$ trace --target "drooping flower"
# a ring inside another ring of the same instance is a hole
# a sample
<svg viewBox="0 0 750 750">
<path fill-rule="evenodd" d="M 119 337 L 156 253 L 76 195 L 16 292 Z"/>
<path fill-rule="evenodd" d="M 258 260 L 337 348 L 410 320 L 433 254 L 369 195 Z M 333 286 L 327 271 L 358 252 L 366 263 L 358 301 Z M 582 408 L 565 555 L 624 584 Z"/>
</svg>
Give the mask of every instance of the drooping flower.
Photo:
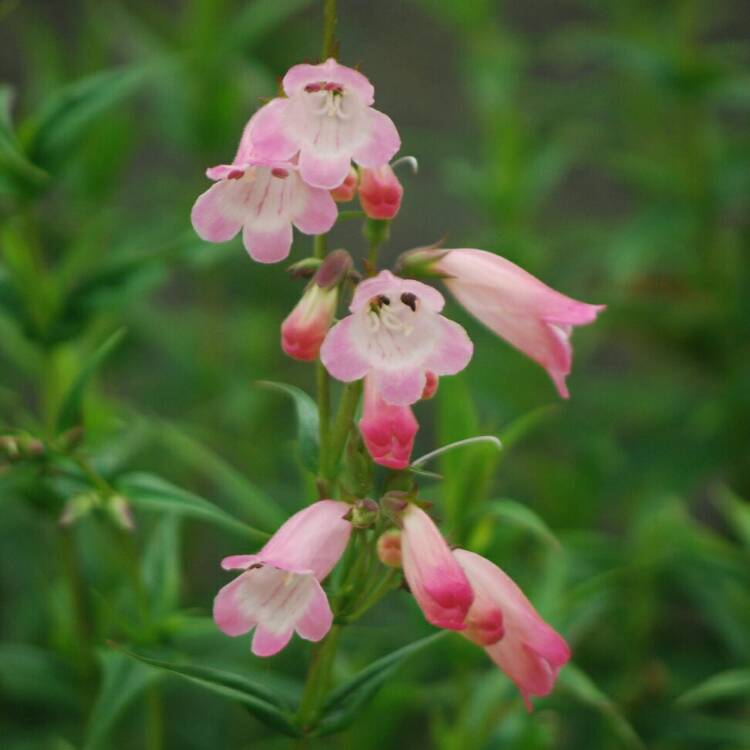
<svg viewBox="0 0 750 750">
<path fill-rule="evenodd" d="M 401 554 L 404 573 L 410 589 L 428 621 L 438 627 L 456 630 L 466 629 L 465 621 L 474 599 L 474 594 L 467 578 L 437 527 L 424 510 L 410 503 L 402 514 Z"/>
<path fill-rule="evenodd" d="M 542 619 L 517 585 L 496 565 L 478 554 L 457 548 L 453 554 L 467 576 L 475 595 L 473 604 L 466 619 L 466 628 L 462 634 L 484 648 L 488 655 L 517 685 L 529 711 L 531 708 L 530 697 L 547 695 L 553 689 L 559 670 L 570 659 L 570 650 L 564 639 Z"/>
<path fill-rule="evenodd" d="M 401 531 L 398 529 L 389 529 L 379 536 L 376 548 L 378 557 L 381 562 L 388 567 L 398 568 L 402 567 L 401 541 Z"/>
<path fill-rule="evenodd" d="M 343 319 L 330 330 L 321 348 L 321 360 L 332 376 L 344 382 L 351 382 L 367 376 L 385 402 L 396 405 L 409 405 L 419 400 L 425 388 L 427 371 L 439 375 L 451 375 L 460 371 L 469 363 L 474 346 L 462 327 L 439 314 L 444 305 L 444 299 L 438 291 L 420 282 L 400 278 L 383 270 L 379 275 L 358 285 L 350 307 L 352 314 Z"/>
<path fill-rule="evenodd" d="M 357 170 L 353 167 L 350 167 L 349 173 L 343 182 L 336 188 L 331 191 L 331 195 L 336 202 L 348 202 L 353 199 L 357 192 L 359 177 Z"/>
<path fill-rule="evenodd" d="M 289 254 L 293 238 L 292 225 L 305 234 L 321 234 L 330 230 L 336 220 L 337 210 L 335 202 L 328 191 L 312 187 L 301 180 L 296 166 L 289 162 L 272 161 L 252 156 L 242 164 L 222 165 L 208 169 L 206 175 L 217 182 L 199 197 L 193 207 L 191 217 L 194 228 L 202 239 L 212 242 L 224 242 L 232 239 L 242 229 L 244 246 L 253 259 L 262 263 L 274 263 L 285 259 Z"/>
<path fill-rule="evenodd" d="M 359 198 L 363 211 L 369 218 L 383 220 L 393 219 L 397 214 L 400 208 L 403 195 L 403 188 L 395 173 L 389 164 L 385 164 L 377 168 L 361 170 L 359 189 Z"/>
<path fill-rule="evenodd" d="M 281 82 L 287 98 L 276 98 L 264 106 L 253 118 L 250 137 L 256 153 L 274 160 L 287 160 L 299 154 L 299 166 L 302 179 L 310 185 L 331 190 L 341 185 L 349 172 L 351 159 L 363 167 L 378 167 L 388 162 L 400 147 L 400 139 L 394 124 L 388 116 L 372 108 L 374 100 L 374 88 L 363 74 L 329 59 L 318 65 L 303 64 L 292 67 Z"/>
<path fill-rule="evenodd" d="M 245 571 L 220 590 L 214 601 L 213 617 L 219 628 L 228 635 L 240 636 L 256 628 L 251 646 L 256 656 L 271 656 L 287 645 L 294 631 L 304 639 L 316 642 L 325 636 L 332 624 L 332 613 L 325 593 L 320 584 L 337 563 L 347 545 L 351 532 L 351 524 L 342 518 L 351 508 L 345 502 L 322 500 L 300 511 L 287 520 L 257 554 L 229 556 L 222 561 L 222 567 L 227 570 L 240 569 Z"/>
<path fill-rule="evenodd" d="M 380 465 L 395 469 L 402 469 L 408 467 L 416 433 L 419 429 L 419 425 L 410 407 L 406 405 L 395 405 L 385 402 L 370 378 L 365 378 L 365 386 L 363 415 L 359 423 L 359 428 L 368 451 L 374 462 Z"/>
<path fill-rule="evenodd" d="M 402 260 L 403 265 L 426 266 L 430 272 L 440 274 L 449 290 L 464 307 L 490 329 L 545 368 L 563 399 L 569 396 L 566 379 L 572 368 L 572 349 L 570 338 L 573 327 L 592 323 L 605 306 L 579 302 L 554 290 L 515 264 L 495 254 L 475 249 L 431 249 L 414 251 Z"/>
</svg>

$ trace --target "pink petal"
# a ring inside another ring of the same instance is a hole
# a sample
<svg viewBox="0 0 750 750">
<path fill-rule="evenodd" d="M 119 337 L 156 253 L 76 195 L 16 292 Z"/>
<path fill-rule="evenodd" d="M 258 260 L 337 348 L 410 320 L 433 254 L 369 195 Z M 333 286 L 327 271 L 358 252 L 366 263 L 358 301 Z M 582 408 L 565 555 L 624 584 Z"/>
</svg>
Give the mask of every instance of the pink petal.
<svg viewBox="0 0 750 750">
<path fill-rule="evenodd" d="M 290 97 L 301 92 L 310 83 L 328 82 L 337 83 L 356 92 L 365 104 L 370 105 L 374 102 L 374 88 L 363 74 L 356 70 L 339 64 L 332 58 L 319 65 L 301 64 L 293 66 L 285 75 L 282 83 L 285 93 Z"/>
<path fill-rule="evenodd" d="M 243 230 L 243 244 L 250 255 L 255 261 L 263 263 L 274 263 L 284 260 L 289 254 L 293 238 L 292 226 L 288 222 L 275 230 L 260 231 L 253 229 L 252 225 L 246 224 Z"/>
<path fill-rule="evenodd" d="M 328 190 L 338 187 L 345 179 L 349 172 L 351 159 L 348 152 L 341 153 L 337 152 L 327 154 L 318 152 L 307 146 L 303 146 L 299 159 L 299 172 L 304 182 L 311 186 Z"/>
<path fill-rule="evenodd" d="M 332 627 L 333 615 L 326 594 L 316 581 L 316 587 L 309 604 L 302 618 L 297 621 L 296 630 L 299 636 L 310 641 L 316 642 L 322 639 Z"/>
<path fill-rule="evenodd" d="M 415 403 L 420 399 L 426 384 L 426 375 L 423 368 L 415 368 L 400 370 L 379 370 L 373 373 L 375 384 L 383 399 L 390 404 L 407 406 Z"/>
<path fill-rule="evenodd" d="M 464 369 L 470 361 L 473 354 L 473 344 L 462 326 L 442 316 L 437 316 L 435 323 L 439 328 L 439 332 L 436 337 L 437 341 L 435 349 L 425 364 L 426 368 L 437 375 L 453 375 Z"/>
<path fill-rule="evenodd" d="M 224 558 L 221 562 L 221 567 L 226 570 L 239 569 L 246 569 L 256 563 L 260 562 L 258 555 L 232 555 Z"/>
<path fill-rule="evenodd" d="M 221 164 L 207 169 L 205 174 L 210 180 L 218 181 L 230 177 L 236 179 L 244 175 L 246 170 L 245 165 L 230 164 Z"/>
<path fill-rule="evenodd" d="M 419 281 L 398 277 L 387 270 L 383 270 L 377 276 L 363 281 L 357 285 L 350 307 L 351 312 L 355 312 L 367 306 L 372 298 L 381 294 L 397 296 L 405 292 L 412 293 L 422 302 L 426 309 L 432 312 L 440 312 L 444 305 L 444 297 L 439 291 Z"/>
<path fill-rule="evenodd" d="M 335 223 L 338 215 L 338 209 L 334 200 L 329 191 L 321 189 L 308 187 L 303 194 L 305 198 L 303 207 L 292 219 L 295 226 L 302 232 L 309 235 L 323 234 L 329 231 Z"/>
<path fill-rule="evenodd" d="M 387 115 L 369 107 L 365 112 L 368 133 L 363 143 L 356 148 L 352 155 L 353 160 L 361 166 L 372 168 L 378 167 L 390 161 L 400 148 L 401 142 L 398 132 L 392 120 Z"/>
<path fill-rule="evenodd" d="M 342 382 L 351 382 L 362 378 L 367 373 L 369 366 L 368 362 L 357 353 L 352 337 L 352 327 L 355 321 L 351 315 L 342 320 L 330 329 L 321 347 L 320 354 L 321 361 L 331 375 Z"/>
<path fill-rule="evenodd" d="M 257 624 L 257 618 L 241 607 L 243 593 L 247 582 L 246 573 L 239 576 L 221 588 L 214 600 L 213 611 L 213 618 L 220 629 L 226 634 L 232 636 L 238 636 L 248 632 Z"/>
<path fill-rule="evenodd" d="M 278 634 L 265 629 L 262 625 L 258 625 L 253 638 L 251 650 L 256 656 L 263 657 L 271 656 L 279 652 L 287 645 L 291 638 L 293 632 L 291 628 Z"/>
<path fill-rule="evenodd" d="M 252 118 L 248 130 L 248 138 L 252 144 L 251 149 L 253 154 L 269 159 L 282 161 L 291 159 L 298 152 L 298 144 L 286 134 L 285 122 L 289 105 L 289 99 L 276 98 L 260 109 Z M 243 143 L 247 140 L 243 134 Z M 241 142 L 241 151 L 244 146 Z"/>
<path fill-rule="evenodd" d="M 191 214 L 191 219 L 194 229 L 201 238 L 210 242 L 224 242 L 232 239 L 240 230 L 242 223 L 230 209 L 228 204 L 233 196 L 231 183 L 219 182 L 200 195 L 194 204 Z"/>
</svg>

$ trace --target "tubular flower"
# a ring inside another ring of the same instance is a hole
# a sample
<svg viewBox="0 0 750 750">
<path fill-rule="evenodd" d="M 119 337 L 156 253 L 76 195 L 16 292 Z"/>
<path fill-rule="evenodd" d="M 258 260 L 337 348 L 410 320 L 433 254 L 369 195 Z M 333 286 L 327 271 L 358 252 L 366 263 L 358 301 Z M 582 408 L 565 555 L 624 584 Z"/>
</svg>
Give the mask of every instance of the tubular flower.
<svg viewBox="0 0 750 750">
<path fill-rule="evenodd" d="M 465 574 L 435 524 L 423 510 L 410 503 L 402 514 L 401 554 L 403 570 L 410 589 L 428 621 L 438 627 L 461 631 L 466 628 L 465 620 L 474 600 L 474 594 Z"/>
<path fill-rule="evenodd" d="M 412 450 L 416 433 L 419 429 L 419 425 L 410 407 L 406 405 L 393 405 L 385 402 L 370 379 L 366 377 L 363 415 L 359 423 L 359 428 L 368 451 L 374 462 L 380 465 L 395 469 L 403 469 L 409 465 Z"/>
<path fill-rule="evenodd" d="M 296 166 L 289 162 L 276 162 L 250 156 L 242 163 L 212 167 L 205 174 L 216 183 L 199 197 L 193 207 L 191 215 L 193 226 L 202 239 L 212 242 L 224 242 L 230 240 L 242 229 L 244 246 L 253 259 L 262 263 L 274 263 L 285 259 L 289 254 L 293 237 L 292 224 L 305 234 L 321 234 L 331 229 L 337 218 L 336 204 L 328 191 L 312 187 L 301 180 Z"/>
<path fill-rule="evenodd" d="M 406 262 L 421 265 L 426 261 L 430 271 L 440 274 L 449 290 L 464 307 L 491 330 L 545 368 L 563 398 L 570 396 L 565 380 L 572 367 L 572 349 L 570 338 L 573 327 L 592 323 L 605 306 L 579 302 L 552 289 L 518 266 L 498 255 L 477 249 L 439 249 L 415 252 Z"/>
<path fill-rule="evenodd" d="M 474 603 L 469 612 L 464 633 L 466 637 L 484 647 L 488 655 L 513 681 L 520 691 L 528 710 L 532 710 L 530 697 L 547 695 L 553 689 L 559 670 L 570 659 L 570 650 L 564 639 L 542 619 L 517 585 L 499 567 L 477 554 L 458 548 L 452 553 L 463 569 L 475 593 Z"/>
<path fill-rule="evenodd" d="M 331 195 L 336 202 L 348 202 L 353 199 L 357 192 L 359 178 L 357 170 L 353 167 L 350 167 L 349 173 L 343 182 L 336 188 L 331 191 Z"/>
<path fill-rule="evenodd" d="M 439 314 L 445 304 L 442 295 L 434 289 L 420 282 L 398 278 L 386 270 L 377 276 L 359 283 L 350 306 L 351 314 L 334 326 L 329 332 L 321 348 L 321 360 L 332 376 L 344 382 L 351 382 L 367 376 L 385 402 L 395 405 L 409 405 L 419 400 L 425 388 L 428 371 L 438 375 L 451 375 L 460 371 L 468 364 L 473 352 L 473 345 L 462 327 Z"/>
<path fill-rule="evenodd" d="M 400 139 L 394 124 L 388 116 L 372 108 L 375 90 L 364 75 L 331 59 L 319 65 L 302 64 L 292 67 L 281 82 L 287 98 L 275 98 L 256 113 L 251 122 L 250 139 L 256 152 L 272 160 L 289 160 L 299 153 L 299 166 L 302 179 L 310 185 L 333 190 L 343 183 L 349 172 L 351 160 L 364 167 L 378 167 L 388 162 L 400 147 Z"/>
<path fill-rule="evenodd" d="M 403 195 L 403 188 L 396 175 L 390 165 L 385 164 L 377 168 L 371 169 L 363 169 L 360 176 L 359 191 L 360 203 L 365 214 L 371 219 L 390 220 L 396 216 L 400 208 Z"/>
<path fill-rule="evenodd" d="M 281 343 L 283 351 L 290 357 L 304 361 L 314 361 L 318 356 L 321 344 L 333 321 L 338 299 L 338 287 L 322 288 L 313 282 L 306 290 L 298 303 L 281 325 Z"/>
<path fill-rule="evenodd" d="M 295 630 L 305 640 L 318 641 L 326 635 L 332 624 L 332 613 L 325 593 L 320 584 L 337 563 L 347 545 L 351 532 L 351 524 L 342 518 L 351 509 L 346 503 L 330 500 L 321 500 L 297 513 L 287 520 L 257 554 L 229 556 L 222 561 L 222 567 L 227 570 L 240 569 L 245 571 L 220 590 L 214 601 L 213 616 L 219 628 L 229 636 L 240 636 L 256 628 L 252 643 L 252 652 L 258 656 L 270 656 L 285 648 Z"/>
</svg>

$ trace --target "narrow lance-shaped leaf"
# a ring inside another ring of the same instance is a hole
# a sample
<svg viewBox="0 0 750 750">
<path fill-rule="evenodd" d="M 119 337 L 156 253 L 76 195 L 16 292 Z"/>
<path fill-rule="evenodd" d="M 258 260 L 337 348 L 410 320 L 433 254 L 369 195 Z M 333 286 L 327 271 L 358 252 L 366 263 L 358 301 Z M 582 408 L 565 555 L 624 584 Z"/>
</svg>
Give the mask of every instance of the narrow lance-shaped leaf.
<svg viewBox="0 0 750 750">
<path fill-rule="evenodd" d="M 716 674 L 684 693 L 675 702 L 682 707 L 692 707 L 719 700 L 737 698 L 746 698 L 750 693 L 750 669 L 733 669 Z"/>
<path fill-rule="evenodd" d="M 162 661 L 123 650 L 122 653 L 145 664 L 174 674 L 220 696 L 239 702 L 257 718 L 269 726 L 289 736 L 296 737 L 301 735 L 292 721 L 289 709 L 282 697 L 274 693 L 265 686 L 240 675 L 208 667 L 178 664 Z"/>
<path fill-rule="evenodd" d="M 293 399 L 298 423 L 298 439 L 300 458 L 304 467 L 313 473 L 317 471 L 319 459 L 319 418 L 317 406 L 311 397 L 299 388 L 288 384 L 261 380 L 260 385 L 274 389 L 284 393 Z"/>
</svg>

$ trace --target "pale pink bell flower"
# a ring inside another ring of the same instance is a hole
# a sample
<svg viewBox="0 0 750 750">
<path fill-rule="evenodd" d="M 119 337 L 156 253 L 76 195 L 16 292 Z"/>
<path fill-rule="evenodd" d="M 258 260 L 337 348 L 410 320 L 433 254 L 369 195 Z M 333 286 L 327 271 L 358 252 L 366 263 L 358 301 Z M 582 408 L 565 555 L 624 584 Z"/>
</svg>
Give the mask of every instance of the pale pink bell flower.
<svg viewBox="0 0 750 750">
<path fill-rule="evenodd" d="M 334 319 L 338 298 L 338 287 L 324 288 L 313 282 L 308 287 L 295 307 L 283 322 L 281 328 L 281 347 L 288 356 L 303 361 L 313 361 L 317 359 L 320 347 Z"/>
<path fill-rule="evenodd" d="M 493 253 L 475 249 L 445 249 L 441 248 L 408 252 L 402 262 L 404 266 L 425 267 L 432 273 L 440 274 L 451 293 L 467 310 L 491 330 L 545 368 L 563 399 L 570 395 L 565 381 L 572 368 L 572 349 L 570 338 L 574 327 L 592 323 L 605 306 L 579 302 L 554 290 L 515 264 Z"/>
<path fill-rule="evenodd" d="M 452 375 L 460 371 L 468 364 L 473 352 L 473 345 L 463 328 L 439 314 L 444 305 L 444 299 L 438 291 L 420 282 L 396 277 L 388 271 L 383 271 L 375 277 L 361 282 L 357 287 L 350 308 L 351 314 L 335 325 L 329 332 L 321 348 L 321 360 L 332 376 L 344 382 L 351 382 L 367 376 L 385 402 L 395 405 L 410 405 L 420 399 L 425 388 L 428 372 L 438 375 Z"/>
<path fill-rule="evenodd" d="M 413 504 L 408 504 L 402 515 L 401 553 L 403 569 L 409 588 L 428 621 L 438 627 L 464 631 L 466 618 L 474 599 L 472 588 L 458 561 L 454 556 L 435 524 L 425 511 Z"/>
<path fill-rule="evenodd" d="M 370 378 L 365 378 L 363 415 L 359 423 L 359 428 L 368 452 L 375 463 L 398 470 L 406 468 L 409 464 L 416 434 L 419 429 L 419 425 L 409 405 L 395 405 L 385 402 Z"/>
<path fill-rule="evenodd" d="M 343 518 L 351 509 L 347 503 L 330 500 L 321 500 L 300 511 L 287 520 L 257 554 L 229 556 L 222 561 L 222 567 L 227 570 L 240 569 L 245 571 L 220 590 L 214 600 L 213 617 L 219 628 L 229 636 L 239 636 L 255 629 L 252 645 L 252 652 L 258 656 L 271 656 L 286 646 L 294 631 L 305 640 L 320 641 L 331 628 L 333 615 L 326 595 L 320 584 L 336 564 L 346 548 L 351 532 L 351 524 Z"/>
<path fill-rule="evenodd" d="M 256 153 L 273 160 L 291 159 L 299 153 L 299 169 L 303 180 L 310 185 L 331 190 L 341 185 L 349 173 L 351 160 L 363 167 L 375 168 L 387 163 L 400 148 L 400 139 L 394 124 L 388 116 L 372 108 L 374 100 L 374 88 L 362 73 L 342 65 L 331 58 L 318 65 L 302 64 L 292 67 L 281 82 L 287 98 L 275 98 L 256 113 L 251 123 L 250 138 Z"/>
<path fill-rule="evenodd" d="M 403 196 L 403 188 L 395 173 L 389 163 L 376 168 L 361 170 L 359 186 L 359 195 L 360 203 L 365 214 L 372 219 L 391 220 L 398 214 Z"/>
<path fill-rule="evenodd" d="M 474 593 L 474 601 L 466 619 L 466 628 L 462 634 L 484 648 L 488 655 L 513 681 L 520 691 L 528 710 L 531 710 L 531 696 L 546 696 L 553 689 L 559 670 L 570 658 L 570 650 L 564 639 L 542 619 L 517 585 L 496 565 L 478 554 L 457 548 L 453 553 L 468 578 Z"/>
</svg>

